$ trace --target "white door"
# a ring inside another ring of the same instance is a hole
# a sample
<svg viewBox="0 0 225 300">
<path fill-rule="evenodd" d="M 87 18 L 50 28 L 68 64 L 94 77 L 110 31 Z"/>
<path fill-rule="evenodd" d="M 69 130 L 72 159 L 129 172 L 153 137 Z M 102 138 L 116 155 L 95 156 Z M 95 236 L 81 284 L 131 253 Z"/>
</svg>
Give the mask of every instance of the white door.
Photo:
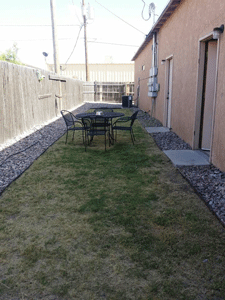
<svg viewBox="0 0 225 300">
<path fill-rule="evenodd" d="M 168 73 L 168 78 L 167 99 L 167 106 L 166 104 L 167 109 L 166 126 L 166 127 L 171 128 L 171 112 L 172 94 L 172 76 L 173 66 L 173 62 L 172 58 L 170 59 L 169 59 L 167 64 L 168 68 L 167 75 Z"/>
<path fill-rule="evenodd" d="M 201 148 L 204 150 L 210 150 L 211 144 L 212 129 L 213 121 L 213 109 L 214 103 L 215 83 L 216 71 L 217 49 L 217 41 L 208 41 L 208 46 L 206 51 L 205 76 L 205 85 L 204 90 L 205 90 L 202 103 L 203 107 L 202 120 Z"/>
</svg>

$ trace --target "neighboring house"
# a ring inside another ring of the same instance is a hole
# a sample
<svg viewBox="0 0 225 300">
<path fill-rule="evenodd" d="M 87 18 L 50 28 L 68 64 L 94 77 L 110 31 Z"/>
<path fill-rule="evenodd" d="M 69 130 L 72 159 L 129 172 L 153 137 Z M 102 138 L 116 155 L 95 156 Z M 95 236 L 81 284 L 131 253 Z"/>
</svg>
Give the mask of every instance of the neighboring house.
<svg viewBox="0 0 225 300">
<path fill-rule="evenodd" d="M 225 122 L 225 33 L 223 29 L 225 21 L 225 0 L 171 0 L 166 7 L 133 58 L 135 62 L 135 94 L 134 98 L 138 97 L 139 108 L 149 112 L 166 126 L 170 128 L 191 145 L 193 149 L 200 149 L 210 151 L 210 162 L 225 172 L 225 132 L 224 128 Z"/>
<path fill-rule="evenodd" d="M 115 64 L 113 63 L 103 64 L 89 64 L 89 68 L 90 80 L 92 82 L 96 81 L 99 82 L 134 82 L 134 63 Z M 65 65 L 60 66 L 61 71 L 61 75 L 84 81 L 86 80 L 85 64 L 69 64 Z M 54 71 L 54 64 L 48 64 L 48 71 Z"/>
</svg>

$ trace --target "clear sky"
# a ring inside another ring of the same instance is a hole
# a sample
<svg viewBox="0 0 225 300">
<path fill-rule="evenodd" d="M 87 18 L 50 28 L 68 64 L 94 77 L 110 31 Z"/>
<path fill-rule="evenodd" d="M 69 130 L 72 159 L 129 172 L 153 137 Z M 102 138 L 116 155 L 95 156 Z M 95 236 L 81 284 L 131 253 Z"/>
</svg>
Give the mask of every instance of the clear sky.
<svg viewBox="0 0 225 300">
<path fill-rule="evenodd" d="M 90 21 L 87 26 L 88 46 L 88 57 L 89 63 L 103 63 L 107 61 L 111 61 L 115 63 L 129 63 L 141 44 L 144 40 L 145 36 L 151 29 L 153 22 L 153 18 L 147 21 L 143 20 L 142 16 L 142 12 L 144 5 L 144 0 L 85 0 L 86 5 L 90 4 L 94 11 L 94 20 Z M 22 62 L 34 66 L 44 68 L 44 63 L 45 59 L 41 52 L 48 52 L 47 63 L 53 63 L 53 50 L 51 20 L 50 0 L 40 0 L 36 1 L 32 0 L 7 0 L 1 5 L 0 16 L 0 26 L 1 30 L 0 43 L 0 53 L 11 47 L 15 41 L 19 49 L 18 56 Z M 68 63 L 85 63 L 83 29 L 81 30 L 76 48 L 71 56 L 78 35 L 82 21 L 81 8 L 81 0 L 55 0 L 55 4 L 59 51 L 59 59 L 61 64 L 64 64 L 70 56 Z M 154 3 L 156 8 L 155 13 L 159 16 L 166 6 L 169 0 L 156 0 Z M 148 6 L 152 1 L 145 0 L 146 5 L 143 12 L 144 18 L 148 18 Z M 116 15 L 133 26 L 130 26 L 115 16 Z M 77 25 L 75 26 L 64 26 L 66 25 Z"/>
</svg>

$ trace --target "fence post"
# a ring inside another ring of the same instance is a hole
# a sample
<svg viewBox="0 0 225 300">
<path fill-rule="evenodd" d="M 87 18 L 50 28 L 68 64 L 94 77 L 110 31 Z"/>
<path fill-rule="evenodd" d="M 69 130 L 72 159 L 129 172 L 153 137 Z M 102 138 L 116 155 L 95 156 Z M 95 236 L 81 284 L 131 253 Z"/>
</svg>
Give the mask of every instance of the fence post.
<svg viewBox="0 0 225 300">
<path fill-rule="evenodd" d="M 98 101 L 97 100 L 97 83 L 98 82 L 94 81 L 94 102 Z"/>
<path fill-rule="evenodd" d="M 102 87 L 102 83 L 99 83 L 99 92 L 100 102 L 102 102 L 102 94 L 103 92 Z"/>
</svg>

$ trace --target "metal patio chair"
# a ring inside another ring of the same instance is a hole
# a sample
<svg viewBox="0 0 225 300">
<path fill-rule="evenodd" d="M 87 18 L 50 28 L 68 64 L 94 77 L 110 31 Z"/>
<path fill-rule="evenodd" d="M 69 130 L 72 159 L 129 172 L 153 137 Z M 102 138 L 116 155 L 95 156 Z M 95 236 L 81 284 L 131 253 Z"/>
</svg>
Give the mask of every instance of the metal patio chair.
<svg viewBox="0 0 225 300">
<path fill-rule="evenodd" d="M 87 136 L 88 144 L 90 144 L 95 136 L 105 136 L 105 150 L 106 152 L 107 136 L 108 134 L 109 145 L 110 147 L 110 125 L 109 121 L 106 117 L 102 117 L 100 116 L 95 118 L 90 119 L 89 126 L 88 124 Z M 87 118 L 85 118 L 85 119 L 87 123 Z M 90 136 L 90 141 L 89 139 Z"/>
<path fill-rule="evenodd" d="M 82 137 L 84 145 L 86 142 L 86 135 L 88 128 L 88 124 L 86 123 L 87 122 L 83 123 L 75 118 L 75 116 L 70 112 L 66 110 L 62 110 L 61 113 L 66 125 L 66 131 L 67 129 L 65 145 L 67 142 L 68 136 L 68 132 L 71 131 L 73 131 L 73 136 L 72 140 L 74 140 L 75 131 L 81 131 L 82 133 Z"/>
<path fill-rule="evenodd" d="M 138 111 L 136 111 L 136 112 L 132 114 L 133 115 L 129 117 L 127 116 L 121 117 L 119 118 L 114 122 L 112 127 L 113 131 L 113 136 L 115 131 L 116 133 L 115 138 L 115 142 L 117 137 L 117 132 L 118 130 L 125 131 L 130 131 L 132 143 L 134 144 L 135 138 L 133 131 L 133 126 L 134 122 L 137 118 Z"/>
</svg>

